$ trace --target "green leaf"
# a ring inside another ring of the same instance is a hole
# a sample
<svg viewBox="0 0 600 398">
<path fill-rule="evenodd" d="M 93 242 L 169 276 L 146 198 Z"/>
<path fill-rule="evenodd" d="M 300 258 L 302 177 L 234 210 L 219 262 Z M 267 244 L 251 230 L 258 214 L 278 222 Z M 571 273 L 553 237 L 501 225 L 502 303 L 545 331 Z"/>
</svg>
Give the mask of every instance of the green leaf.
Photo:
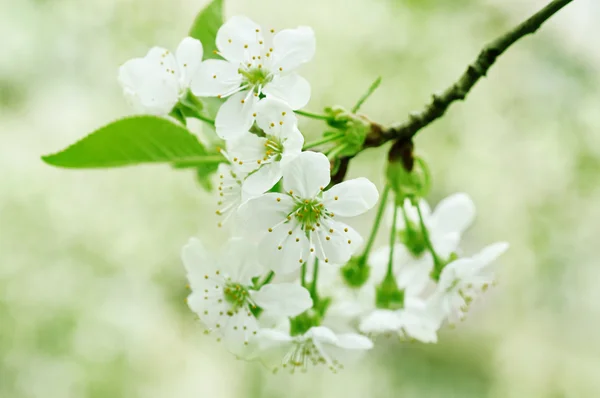
<svg viewBox="0 0 600 398">
<path fill-rule="evenodd" d="M 144 163 L 182 163 L 195 164 L 218 163 L 225 160 L 220 156 L 209 155 L 202 143 L 184 127 L 165 119 L 153 116 L 135 116 L 122 119 L 109 124 L 99 129 L 60 152 L 42 157 L 44 161 L 50 165 L 67 168 L 102 168 L 126 166 Z"/>
<path fill-rule="evenodd" d="M 218 58 L 218 56 L 213 53 L 216 49 L 216 44 L 215 44 L 217 32 L 223 23 L 223 0 L 212 0 L 197 16 L 190 30 L 189 35 L 201 41 L 203 45 L 204 53 L 204 59 L 211 58 Z"/>
</svg>

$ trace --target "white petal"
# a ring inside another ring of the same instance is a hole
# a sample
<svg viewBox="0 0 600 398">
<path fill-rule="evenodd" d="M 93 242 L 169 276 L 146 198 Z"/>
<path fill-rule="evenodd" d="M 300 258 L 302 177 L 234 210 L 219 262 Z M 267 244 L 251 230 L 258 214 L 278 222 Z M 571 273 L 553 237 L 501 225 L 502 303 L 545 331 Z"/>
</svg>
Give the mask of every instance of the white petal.
<svg viewBox="0 0 600 398">
<path fill-rule="evenodd" d="M 379 197 L 377 189 L 373 183 L 367 179 L 362 177 L 356 179 L 345 181 L 332 187 L 332 188 L 324 192 L 323 199 L 326 208 L 337 216 L 348 217 L 353 217 L 364 213 L 370 209 L 376 204 Z"/>
<path fill-rule="evenodd" d="M 274 67 L 277 69 L 282 68 L 284 72 L 288 72 L 309 61 L 314 57 L 316 45 L 316 41 L 314 32 L 311 27 L 302 26 L 295 29 L 286 29 L 279 32 L 273 37 L 273 50 Z"/>
<path fill-rule="evenodd" d="M 267 233 L 269 228 L 273 228 L 280 223 L 286 220 L 287 215 L 292 212 L 294 205 L 293 199 L 287 195 L 278 193 L 267 193 L 255 198 L 251 199 L 242 205 L 238 212 L 241 224 L 247 231 L 249 235 L 254 235 Z"/>
<path fill-rule="evenodd" d="M 205 248 L 201 241 L 196 238 L 190 238 L 187 244 L 183 247 L 181 255 L 184 266 L 188 274 L 188 278 L 193 285 L 195 281 L 204 280 L 204 275 L 211 273 L 215 269 L 215 265 L 214 261 Z"/>
<path fill-rule="evenodd" d="M 279 330 L 271 329 L 260 329 L 257 335 L 257 339 L 260 348 L 265 350 L 286 345 L 290 343 L 294 339 L 287 333 L 283 332 Z"/>
<path fill-rule="evenodd" d="M 434 248 L 437 255 L 443 258 L 447 258 L 452 253 L 456 251 L 460 243 L 461 235 L 457 232 L 446 233 L 440 236 L 440 231 L 435 228 L 429 230 L 431 242 Z"/>
<path fill-rule="evenodd" d="M 258 306 L 262 307 L 265 311 L 271 314 L 288 316 L 293 317 L 298 315 L 312 307 L 313 303 L 308 290 L 298 284 L 292 283 L 282 283 L 278 284 L 269 284 L 264 286 L 257 292 L 252 292 L 252 297 Z"/>
<path fill-rule="evenodd" d="M 343 334 L 338 334 L 337 336 L 338 340 L 336 345 L 341 348 L 352 350 L 368 350 L 373 348 L 373 343 L 370 339 L 365 336 L 360 335 L 355 333 L 347 333 Z"/>
<path fill-rule="evenodd" d="M 228 98 L 224 104 L 220 107 L 216 117 L 215 124 L 216 131 L 218 136 L 226 140 L 235 139 L 248 132 L 254 121 L 254 107 L 257 101 L 256 97 L 250 91 L 243 91 Z"/>
<path fill-rule="evenodd" d="M 315 248 L 315 254 L 319 259 L 328 263 L 337 264 L 343 264 L 349 260 L 356 250 L 362 243 L 362 237 L 353 229 L 345 224 L 331 220 L 322 220 L 320 227 L 315 227 L 316 230 L 311 232 L 311 240 Z"/>
<path fill-rule="evenodd" d="M 439 323 L 428 313 L 424 311 L 399 310 L 398 313 L 399 318 L 402 324 L 402 328 L 407 335 L 424 343 L 433 343 L 437 342 L 437 331 Z"/>
<path fill-rule="evenodd" d="M 177 76 L 167 72 L 163 67 L 146 59 L 137 58 L 126 62 L 119 70 L 119 81 L 130 100 L 137 106 L 138 110 L 152 114 L 159 115 L 165 115 L 169 113 L 178 101 L 179 89 L 179 84 L 177 80 Z"/>
<path fill-rule="evenodd" d="M 304 336 L 312 339 L 321 343 L 335 345 L 338 341 L 336 334 L 328 328 L 321 326 L 311 328 L 306 332 Z"/>
<path fill-rule="evenodd" d="M 264 98 L 256 105 L 256 123 L 266 134 L 280 138 L 282 137 L 282 131 L 287 131 L 297 126 L 298 122 L 296 115 L 287 103 L 281 101 L 273 98 Z"/>
<path fill-rule="evenodd" d="M 221 262 L 228 272 L 233 281 L 246 285 L 251 284 L 252 278 L 264 273 L 265 269 L 259 265 L 255 244 L 246 239 L 238 238 L 233 237 L 227 242 L 222 252 L 221 258 Z"/>
<path fill-rule="evenodd" d="M 325 154 L 308 151 L 302 153 L 285 165 L 283 169 L 284 187 L 286 192 L 292 191 L 295 196 L 308 199 L 314 197 L 319 193 L 320 189 L 326 187 L 330 181 L 330 164 Z"/>
<path fill-rule="evenodd" d="M 500 242 L 487 246 L 478 253 L 473 259 L 475 261 L 481 265 L 477 268 L 483 268 L 493 262 L 509 248 L 509 244 L 506 242 Z"/>
<path fill-rule="evenodd" d="M 309 260 L 309 243 L 304 232 L 300 227 L 301 226 L 293 221 L 292 222 L 281 224 L 273 228 L 271 232 L 267 233 L 263 238 L 259 244 L 259 252 L 263 261 L 265 266 L 279 274 L 286 274 L 294 271 L 301 267 L 303 262 Z"/>
<path fill-rule="evenodd" d="M 302 77 L 294 73 L 284 76 L 276 75 L 270 83 L 266 84 L 262 91 L 266 94 L 267 98 L 275 98 L 285 102 L 294 110 L 303 108 L 310 101 L 311 89 L 309 82 Z"/>
<path fill-rule="evenodd" d="M 259 168 L 265 156 L 265 148 L 266 138 L 260 137 L 247 131 L 246 133 L 237 138 L 233 139 L 227 141 L 227 151 L 230 161 L 234 164 L 236 168 L 246 173 L 251 172 Z"/>
<path fill-rule="evenodd" d="M 367 334 L 373 333 L 374 334 L 381 334 L 391 332 L 397 332 L 402 326 L 401 322 L 395 311 L 387 310 L 375 310 L 362 319 L 359 326 L 360 331 Z"/>
<path fill-rule="evenodd" d="M 434 266 L 432 257 L 429 255 L 425 255 L 420 258 L 408 261 L 400 265 L 400 269 L 396 276 L 398 285 L 398 287 L 405 290 L 407 296 L 415 296 L 420 295 L 430 282 L 430 274 Z"/>
<path fill-rule="evenodd" d="M 272 188 L 282 177 L 282 170 L 280 162 L 274 162 L 272 163 L 264 164 L 255 172 L 248 175 L 243 184 L 243 190 L 249 194 L 254 196 L 262 194 Z"/>
<path fill-rule="evenodd" d="M 217 33 L 216 42 L 217 47 L 221 55 L 230 62 L 242 63 L 248 58 L 250 54 L 257 54 L 260 48 L 259 41 L 263 39 L 260 30 L 260 26 L 247 17 L 241 16 L 233 16 L 222 25 Z"/>
<path fill-rule="evenodd" d="M 190 37 L 186 37 L 180 43 L 176 51 L 176 59 L 180 74 L 180 82 L 182 87 L 189 88 L 191 80 L 195 75 L 202 62 L 203 52 L 202 43 L 198 40 Z"/>
<path fill-rule="evenodd" d="M 442 200 L 436 207 L 432 217 L 432 222 L 440 233 L 448 233 L 457 232 L 461 234 L 471 225 L 475 217 L 475 205 L 469 196 L 463 193 L 459 193 L 450 196 Z"/>
<path fill-rule="evenodd" d="M 293 127 L 292 129 L 285 129 L 281 132 L 282 138 L 282 144 L 284 148 L 282 162 L 288 161 L 301 153 L 304 142 L 304 137 L 297 127 Z"/>
<path fill-rule="evenodd" d="M 191 89 L 194 94 L 198 96 L 225 96 L 239 87 L 242 81 L 242 77 L 238 72 L 238 66 L 223 60 L 209 59 L 200 64 L 193 78 L 191 85 Z"/>
</svg>

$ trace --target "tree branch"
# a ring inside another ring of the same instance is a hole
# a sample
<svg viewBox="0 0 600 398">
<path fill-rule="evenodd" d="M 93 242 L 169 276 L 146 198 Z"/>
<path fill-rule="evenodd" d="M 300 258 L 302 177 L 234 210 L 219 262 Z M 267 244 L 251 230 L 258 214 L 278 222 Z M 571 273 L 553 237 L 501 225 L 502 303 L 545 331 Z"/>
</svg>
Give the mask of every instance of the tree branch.
<svg viewBox="0 0 600 398">
<path fill-rule="evenodd" d="M 535 33 L 543 23 L 573 0 L 553 0 L 545 7 L 510 31 L 485 46 L 473 63 L 469 65 L 458 81 L 441 93 L 433 95 L 430 103 L 420 112 L 411 113 L 405 122 L 386 128 L 376 123 L 372 123 L 371 129 L 364 143 L 364 148 L 377 147 L 393 140 L 403 140 L 410 141 L 419 131 L 444 115 L 446 111 L 453 102 L 460 100 L 464 100 L 469 92 L 480 79 L 485 76 L 498 57 L 517 41 L 527 35 Z M 335 181 L 343 181 L 350 157 L 340 159 L 344 167 L 340 167 L 337 173 L 331 178 Z"/>
</svg>

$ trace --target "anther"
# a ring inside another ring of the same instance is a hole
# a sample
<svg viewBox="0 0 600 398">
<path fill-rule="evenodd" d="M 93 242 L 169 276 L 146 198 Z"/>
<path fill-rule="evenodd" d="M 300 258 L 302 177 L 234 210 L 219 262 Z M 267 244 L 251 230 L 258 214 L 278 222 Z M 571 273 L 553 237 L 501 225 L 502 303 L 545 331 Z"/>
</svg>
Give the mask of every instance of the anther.
<svg viewBox="0 0 600 398">
<path fill-rule="evenodd" d="M 276 200 L 278 201 L 276 202 L 280 202 L 281 200 L 282 199 L 278 197 Z"/>
<path fill-rule="evenodd" d="M 348 232 L 348 228 L 344 228 L 344 232 Z"/>
<path fill-rule="evenodd" d="M 268 232 L 272 232 L 273 231 L 271 227 L 270 229 L 269 227 Z"/>
<path fill-rule="evenodd" d="M 288 235 L 293 235 L 291 234 L 293 233 L 291 229 L 289 232 L 288 230 Z"/>
<path fill-rule="evenodd" d="M 334 199 L 335 200 L 337 201 L 339 199 L 338 196 L 335 196 Z"/>
</svg>

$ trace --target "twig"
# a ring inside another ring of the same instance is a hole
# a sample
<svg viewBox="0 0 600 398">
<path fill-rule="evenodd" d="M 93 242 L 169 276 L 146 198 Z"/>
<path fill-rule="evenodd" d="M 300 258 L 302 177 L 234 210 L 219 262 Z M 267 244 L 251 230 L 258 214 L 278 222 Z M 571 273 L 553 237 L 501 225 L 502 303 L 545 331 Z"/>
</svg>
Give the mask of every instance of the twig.
<svg viewBox="0 0 600 398">
<path fill-rule="evenodd" d="M 434 94 L 430 103 L 420 112 L 411 113 L 405 122 L 386 128 L 376 123 L 372 123 L 371 130 L 367 136 L 364 144 L 364 148 L 380 146 L 392 140 L 401 140 L 410 141 L 419 131 L 444 115 L 449 106 L 455 101 L 464 100 L 469 92 L 480 79 L 485 76 L 498 57 L 502 54 L 513 44 L 523 37 L 536 32 L 543 23 L 573 0 L 553 0 L 549 4 L 513 29 L 485 46 L 473 63 L 469 65 L 463 74 L 455 83 L 440 94 Z M 339 159 L 342 165 L 332 179 L 336 181 L 343 180 L 347 169 L 347 165 L 352 156 Z"/>
</svg>

